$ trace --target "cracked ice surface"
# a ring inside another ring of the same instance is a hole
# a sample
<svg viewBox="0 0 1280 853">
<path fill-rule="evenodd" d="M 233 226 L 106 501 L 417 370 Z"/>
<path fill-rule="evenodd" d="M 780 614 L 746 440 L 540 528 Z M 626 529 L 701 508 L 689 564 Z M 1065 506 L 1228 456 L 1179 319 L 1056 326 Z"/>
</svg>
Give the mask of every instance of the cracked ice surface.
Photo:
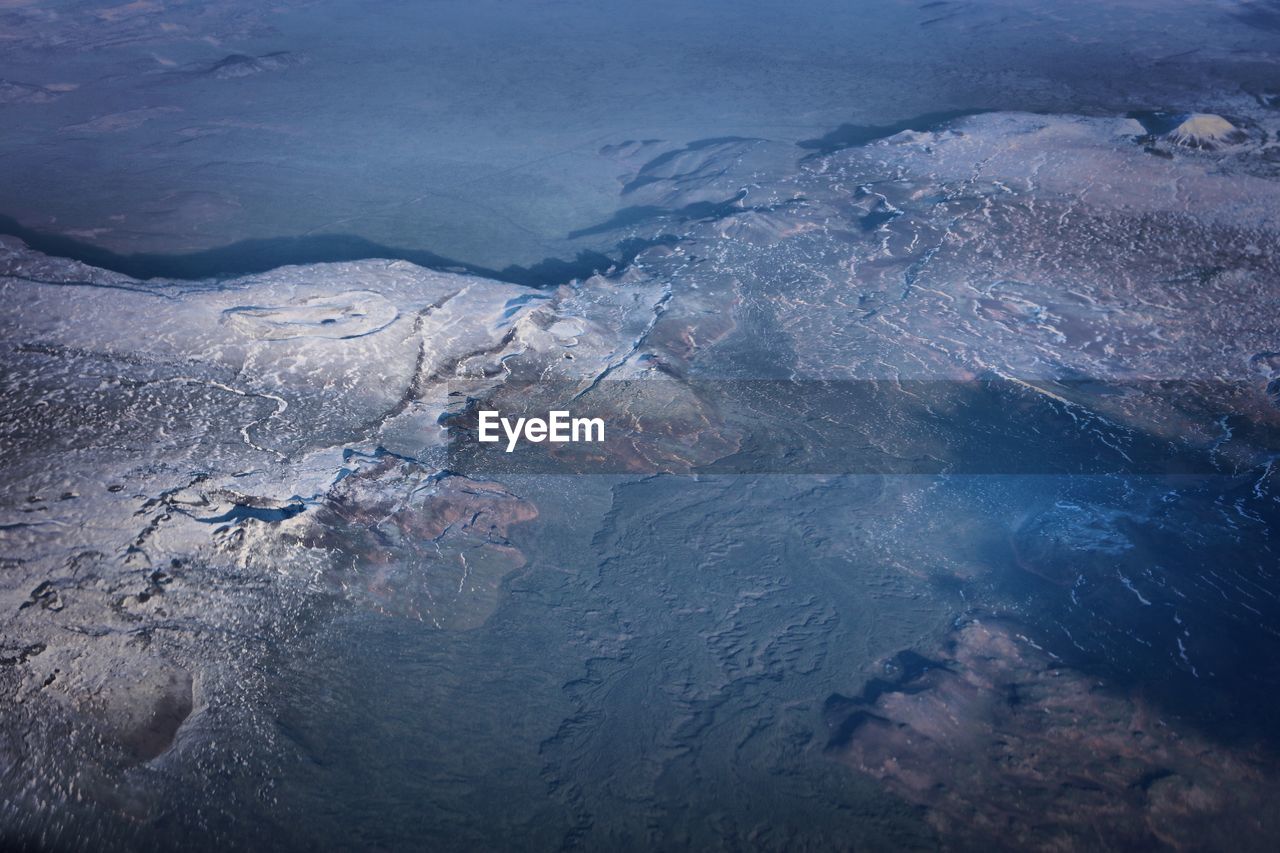
<svg viewBox="0 0 1280 853">
<path fill-rule="evenodd" d="M 498 484 L 474 482 L 442 473 L 440 417 L 448 405 L 446 381 L 465 379 L 473 386 L 501 380 L 510 358 L 546 362 L 545 376 L 561 371 L 562 350 L 571 345 L 578 371 L 605 371 L 632 343 L 621 336 L 649 324 L 658 290 L 553 293 L 426 270 L 398 261 L 282 269 L 252 278 L 209 284 L 141 282 L 37 255 L 6 238 L 1 261 L 3 297 L 24 307 L 5 316 L 4 402 L 5 475 L 0 501 L 5 548 L 4 647 L 22 675 L 4 689 L 34 724 L 83 716 L 93 722 L 71 741 L 108 767 L 135 767 L 166 752 L 178 734 L 219 726 L 217 712 L 260 681 L 250 664 L 297 632 L 325 590 L 342 592 L 372 608 L 451 628 L 478 626 L 495 605 L 499 580 L 525 561 L 504 539 L 508 525 L 534 517 L 537 510 Z M 101 785 L 65 769 L 42 782 Z M 591 317 L 561 319 L 556 311 L 589 304 Z M 26 747 L 10 739 L 2 748 L 10 758 Z M 391 575 L 414 571 L 408 591 Z"/>
</svg>

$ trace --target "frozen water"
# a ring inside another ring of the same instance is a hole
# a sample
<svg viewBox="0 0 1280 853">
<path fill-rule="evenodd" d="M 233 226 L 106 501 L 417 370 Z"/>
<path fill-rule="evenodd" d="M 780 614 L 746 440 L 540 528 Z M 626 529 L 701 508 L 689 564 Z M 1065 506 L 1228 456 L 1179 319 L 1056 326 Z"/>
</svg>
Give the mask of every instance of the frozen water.
<svg viewBox="0 0 1280 853">
<path fill-rule="evenodd" d="M 6 119 L 0 127 L 0 208 L 10 231 L 61 237 L 136 274 L 182 274 L 184 267 L 109 256 L 222 251 L 186 260 L 189 275 L 284 263 L 425 253 L 495 269 L 613 247 L 597 238 L 568 236 L 610 219 L 617 207 L 618 146 L 640 146 L 651 159 L 699 140 L 738 137 L 791 141 L 823 139 L 836 126 L 869 130 L 911 127 L 914 117 L 968 110 L 1010 109 L 1114 115 L 1136 110 L 1227 112 L 1228 98 L 1241 90 L 1267 92 L 1275 31 L 1259 26 L 1251 4 L 1180 4 L 1176 14 L 1146 3 L 898 2 L 868 5 L 818 0 L 799 10 L 780 0 L 698 3 L 565 2 L 552 5 L 495 1 L 380 4 L 376 11 L 338 0 L 268 4 L 65 3 L 56 13 L 24 1 L 6 7 L 3 24 Z M 348 243 L 310 238 L 345 234 Z"/>
</svg>

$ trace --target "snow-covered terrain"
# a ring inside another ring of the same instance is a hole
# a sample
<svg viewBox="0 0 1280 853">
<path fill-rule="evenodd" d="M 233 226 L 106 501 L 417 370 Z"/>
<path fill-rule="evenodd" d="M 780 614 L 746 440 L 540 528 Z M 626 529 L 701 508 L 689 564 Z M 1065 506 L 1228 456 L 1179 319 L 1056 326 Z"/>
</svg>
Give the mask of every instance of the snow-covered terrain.
<svg viewBox="0 0 1280 853">
<path fill-rule="evenodd" d="M 1044 818 L 1019 841 L 1049 845 L 1073 837 L 1072 814 L 1087 813 L 1133 843 L 1182 841 L 1230 819 L 1244 841 L 1265 837 L 1264 799 L 1276 793 L 1275 714 L 1260 698 L 1275 688 L 1273 619 L 1280 611 L 1268 541 L 1278 511 L 1273 478 L 1277 305 L 1277 112 L 1237 94 L 1227 117 L 1185 116 L 1161 134 L 1134 117 L 988 113 L 822 149 L 746 137 L 683 145 L 619 140 L 606 148 L 618 176 L 617 214 L 595 236 L 638 247 L 626 266 L 544 287 L 387 259 L 287 266 L 243 277 L 148 281 L 41 253 L 8 236 L 0 244 L 3 337 L 0 626 L 0 829 L 57 848 L 166 845 L 196 830 L 216 844 L 246 845 L 254 832 L 300 848 L 358 836 L 384 844 L 602 846 L 930 844 L 930 832 L 981 844 L 1028 810 Z M 599 405 L 623 432 L 591 475 L 457 468 L 456 445 L 469 400 Z M 1009 435 L 992 434 L 979 466 L 948 455 L 934 418 L 964 419 L 972 380 L 1009 382 L 1041 411 L 1082 425 L 1113 465 L 1084 478 L 1002 466 Z M 896 403 L 857 422 L 859 462 L 814 472 L 753 442 L 755 434 L 825 436 L 843 417 L 725 388 L 801 388 L 816 380 L 890 382 Z M 1186 452 L 1184 475 L 1130 469 L 1126 452 L 1152 436 Z M 294 71 L 284 60 L 235 61 L 220 76 Z M 1040 727 L 1051 712 L 1089 721 L 1081 737 Z M 1015 754 L 1002 771 L 981 769 L 992 741 Z M 945 394 L 921 400 L 913 382 L 938 382 Z M 689 474 L 726 458 L 734 474 Z M 946 719 L 968 735 L 961 741 L 932 727 Z"/>
</svg>

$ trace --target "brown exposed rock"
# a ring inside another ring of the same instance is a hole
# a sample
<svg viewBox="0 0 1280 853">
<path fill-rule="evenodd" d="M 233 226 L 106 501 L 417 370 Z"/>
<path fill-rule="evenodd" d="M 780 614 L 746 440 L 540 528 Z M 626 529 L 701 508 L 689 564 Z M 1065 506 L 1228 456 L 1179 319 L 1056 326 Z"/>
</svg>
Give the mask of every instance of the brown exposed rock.
<svg viewBox="0 0 1280 853">
<path fill-rule="evenodd" d="M 482 625 L 496 606 L 502 579 L 525 564 L 525 556 L 507 540 L 511 526 L 537 518 L 537 508 L 496 483 L 473 480 L 459 476 L 431 477 L 422 467 L 391 458 L 365 471 L 346 477 L 332 488 L 302 540 L 306 546 L 348 555 L 350 561 L 336 569 L 331 581 L 377 610 L 430 622 L 441 628 L 466 629 Z"/>
<path fill-rule="evenodd" d="M 973 622 L 956 631 L 938 663 L 914 656 L 888 664 L 898 680 L 873 681 L 861 698 L 832 697 L 827 704 L 833 734 L 829 752 L 926 810 L 928 820 L 952 848 L 1059 850 L 1089 848 L 1220 849 L 1230 836 L 1238 849 L 1261 849 L 1259 839 L 1275 837 L 1280 821 L 1268 804 L 1280 802 L 1280 785 L 1264 756 L 1241 748 L 1221 746 L 1162 717 L 1142 699 L 1111 691 L 1081 673 L 1061 666 L 1006 624 Z"/>
</svg>

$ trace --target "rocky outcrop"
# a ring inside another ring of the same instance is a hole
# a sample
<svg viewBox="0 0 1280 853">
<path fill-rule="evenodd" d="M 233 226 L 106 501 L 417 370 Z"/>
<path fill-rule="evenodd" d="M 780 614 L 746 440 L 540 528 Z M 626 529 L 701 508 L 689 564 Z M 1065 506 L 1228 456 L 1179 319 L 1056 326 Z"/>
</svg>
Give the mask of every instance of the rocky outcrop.
<svg viewBox="0 0 1280 853">
<path fill-rule="evenodd" d="M 974 621 L 958 630 L 932 660 L 909 655 L 886 663 L 889 675 L 856 698 L 832 696 L 826 706 L 832 733 L 828 753 L 921 806 L 948 849 L 1074 849 L 1085 831 L 1112 847 L 1183 850 L 1218 847 L 1224 825 L 1246 840 L 1242 849 L 1265 849 L 1264 841 L 1280 829 L 1280 820 L 1268 806 L 1280 793 L 1274 756 L 1263 750 L 1227 750 L 1197 734 L 1170 726 L 1153 707 L 1055 661 L 1010 624 Z"/>
</svg>

